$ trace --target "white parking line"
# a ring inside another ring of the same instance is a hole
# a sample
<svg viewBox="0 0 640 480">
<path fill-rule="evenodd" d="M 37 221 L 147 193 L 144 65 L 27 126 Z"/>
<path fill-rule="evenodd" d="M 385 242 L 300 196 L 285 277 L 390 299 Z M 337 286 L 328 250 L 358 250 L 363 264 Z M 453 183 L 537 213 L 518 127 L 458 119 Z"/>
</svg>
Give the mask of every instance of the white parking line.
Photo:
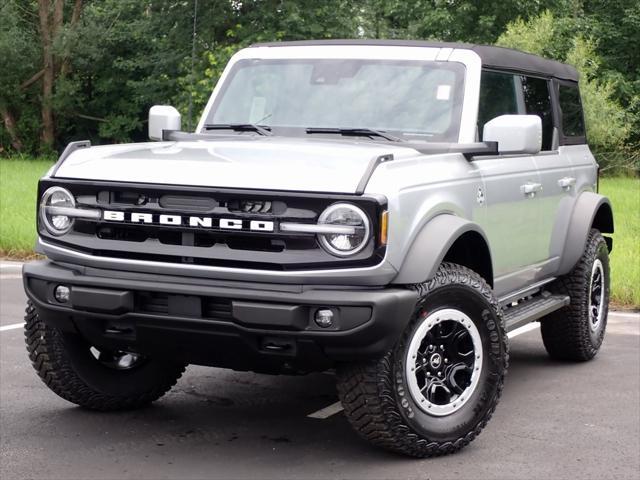
<svg viewBox="0 0 640 480">
<path fill-rule="evenodd" d="M 11 279 L 21 279 L 22 277 L 22 275 L 18 274 L 0 274 L 0 280 Z"/>
<path fill-rule="evenodd" d="M 309 418 L 321 419 L 325 419 L 329 417 L 342 411 L 343 407 L 339 401 L 324 408 L 312 413 L 306 416 Z"/>
<path fill-rule="evenodd" d="M 20 323 L 7 325 L 1 326 L 0 327 L 0 331 L 4 331 L 22 328 L 24 326 L 24 322 Z"/>
<path fill-rule="evenodd" d="M 635 319 L 640 320 L 640 313 L 628 312 L 609 312 L 609 316 L 612 316 L 626 318 L 631 318 Z"/>
<path fill-rule="evenodd" d="M 13 262 L 0 262 L 0 269 L 21 269 L 23 265 L 23 263 Z"/>
</svg>

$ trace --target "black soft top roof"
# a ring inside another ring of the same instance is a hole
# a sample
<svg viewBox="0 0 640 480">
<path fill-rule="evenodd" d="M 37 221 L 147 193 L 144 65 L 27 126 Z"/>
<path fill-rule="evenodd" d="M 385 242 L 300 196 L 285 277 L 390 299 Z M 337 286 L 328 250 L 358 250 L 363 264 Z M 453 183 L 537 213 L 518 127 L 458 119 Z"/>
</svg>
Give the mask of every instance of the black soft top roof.
<svg viewBox="0 0 640 480">
<path fill-rule="evenodd" d="M 347 45 L 398 46 L 444 48 L 455 48 L 472 50 L 480 56 L 483 66 L 503 70 L 507 70 L 541 75 L 547 77 L 552 77 L 577 82 L 579 75 L 575 68 L 563 63 L 513 49 L 501 47 L 463 43 L 407 40 L 337 40 L 313 40 L 278 42 L 262 43 L 251 45 L 255 47 L 301 46 L 326 45 Z"/>
</svg>

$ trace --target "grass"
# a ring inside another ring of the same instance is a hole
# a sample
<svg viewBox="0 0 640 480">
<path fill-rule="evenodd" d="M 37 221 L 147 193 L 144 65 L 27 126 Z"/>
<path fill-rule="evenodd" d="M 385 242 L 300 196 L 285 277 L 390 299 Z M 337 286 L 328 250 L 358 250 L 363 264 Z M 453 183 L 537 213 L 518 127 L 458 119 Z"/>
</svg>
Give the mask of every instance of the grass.
<svg viewBox="0 0 640 480">
<path fill-rule="evenodd" d="M 640 178 L 605 178 L 601 180 L 600 191 L 611 199 L 614 209 L 615 221 L 614 248 L 611 258 L 612 280 L 612 300 L 619 306 L 640 308 Z M 23 258 L 32 256 L 35 239 L 35 221 L 36 209 L 35 204 L 37 181 L 54 162 L 47 160 L 19 158 L 21 159 L 0 159 L 0 256 L 5 257 Z"/>
<path fill-rule="evenodd" d="M 0 257 L 27 257 L 32 255 L 36 237 L 35 230 L 37 184 L 38 180 L 52 165 L 54 161 L 48 160 L 21 158 L 14 158 L 10 159 L 0 159 Z"/>
<path fill-rule="evenodd" d="M 610 198 L 613 207 L 615 227 L 614 246 L 611 258 L 612 286 L 611 284 L 612 300 L 617 304 L 640 309 L 640 178 L 603 178 L 600 184 L 600 192 Z"/>
</svg>

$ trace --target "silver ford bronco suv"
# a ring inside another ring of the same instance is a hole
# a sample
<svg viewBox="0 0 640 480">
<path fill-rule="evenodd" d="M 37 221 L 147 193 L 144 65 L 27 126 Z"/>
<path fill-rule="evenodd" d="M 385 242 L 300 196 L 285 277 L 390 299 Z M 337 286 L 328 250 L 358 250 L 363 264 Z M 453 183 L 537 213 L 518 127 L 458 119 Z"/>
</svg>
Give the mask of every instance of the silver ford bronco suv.
<svg viewBox="0 0 640 480">
<path fill-rule="evenodd" d="M 159 398 L 174 385 L 188 363 L 275 374 L 299 374 L 336 369 L 338 395 L 349 421 L 360 435 L 377 446 L 418 457 L 455 452 L 473 440 L 489 421 L 500 398 L 508 362 L 508 332 L 539 320 L 543 343 L 552 358 L 577 361 L 593 359 L 602 344 L 607 320 L 610 274 L 608 255 L 612 247 L 613 219 L 610 201 L 598 193 L 598 166 L 587 145 L 576 70 L 570 66 L 517 51 L 487 46 L 409 41 L 344 41 L 258 44 L 234 55 L 216 86 L 194 132 L 180 131 L 181 117 L 173 107 L 155 106 L 149 114 L 149 143 L 101 146 L 74 141 L 39 183 L 37 250 L 48 258 L 24 265 L 24 286 L 29 299 L 26 316 L 26 344 L 35 369 L 47 386 L 62 398 L 87 408 L 106 411 L 141 407 Z"/>
</svg>

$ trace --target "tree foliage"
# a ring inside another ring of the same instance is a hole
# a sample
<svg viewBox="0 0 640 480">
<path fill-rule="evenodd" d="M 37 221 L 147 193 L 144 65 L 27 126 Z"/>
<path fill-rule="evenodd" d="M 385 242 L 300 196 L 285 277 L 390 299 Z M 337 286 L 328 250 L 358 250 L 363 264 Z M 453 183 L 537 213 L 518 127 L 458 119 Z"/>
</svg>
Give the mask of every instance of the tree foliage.
<svg viewBox="0 0 640 480">
<path fill-rule="evenodd" d="M 604 168 L 618 168 L 626 165 L 632 166 L 638 161 L 632 150 L 633 123 L 638 121 L 630 110 L 625 109 L 621 103 L 621 83 L 625 82 L 623 77 L 608 70 L 598 50 L 598 40 L 584 29 L 584 19 L 572 17 L 558 19 L 548 10 L 527 21 L 519 19 L 511 23 L 497 41 L 498 45 L 514 48 L 571 64 L 579 71 L 581 92 L 589 143 Z"/>
<path fill-rule="evenodd" d="M 319 38 L 400 38 L 504 44 L 576 64 L 583 75 L 583 92 L 590 139 L 599 151 L 623 151 L 640 142 L 640 24 L 640 3 L 636 0 L 506 0 L 362 0 L 358 2 L 337 0 L 5 0 L 0 6 L 0 89 L 0 152 L 60 149 L 70 140 L 89 138 L 96 143 L 145 139 L 147 109 L 154 104 L 175 104 L 183 114 L 186 126 L 193 127 L 229 57 L 242 47 L 257 42 Z"/>
<path fill-rule="evenodd" d="M 22 84 L 33 75 L 37 59 L 37 38 L 35 32 L 29 23 L 23 20 L 19 7 L 14 2 L 7 2 L 0 9 L 0 113 L 3 127 L 0 131 L 0 153 L 4 149 L 11 148 L 15 150 L 34 150 L 38 145 L 39 131 L 36 120 L 28 112 L 34 99 Z M 18 117 L 13 113 L 25 109 L 24 117 Z"/>
</svg>

